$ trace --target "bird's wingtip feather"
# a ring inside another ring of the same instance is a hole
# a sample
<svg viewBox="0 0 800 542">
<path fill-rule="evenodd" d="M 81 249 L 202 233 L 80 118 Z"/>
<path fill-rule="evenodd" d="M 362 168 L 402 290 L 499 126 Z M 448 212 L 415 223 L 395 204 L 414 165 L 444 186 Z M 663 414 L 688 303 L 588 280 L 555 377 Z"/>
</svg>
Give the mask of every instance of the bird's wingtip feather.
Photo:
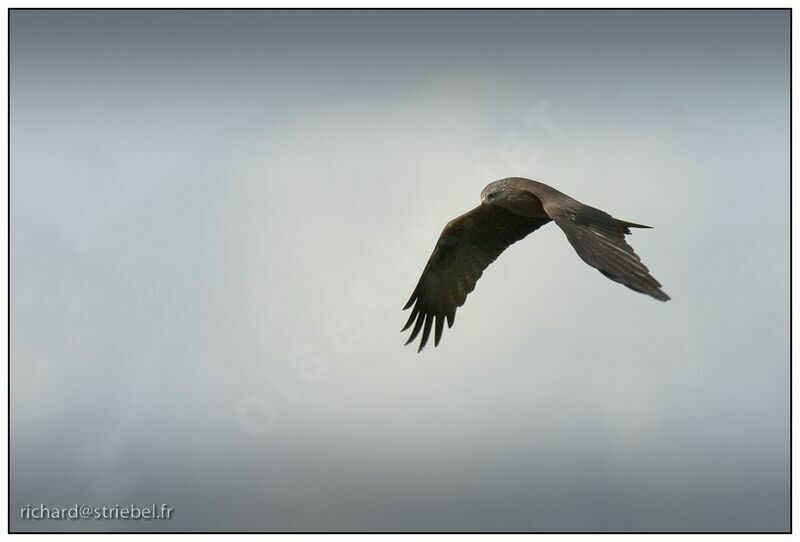
<svg viewBox="0 0 800 542">
<path fill-rule="evenodd" d="M 656 291 L 650 293 L 649 295 L 657 300 L 664 302 L 671 300 L 671 297 L 662 290 L 660 289 L 654 290 Z"/>
</svg>

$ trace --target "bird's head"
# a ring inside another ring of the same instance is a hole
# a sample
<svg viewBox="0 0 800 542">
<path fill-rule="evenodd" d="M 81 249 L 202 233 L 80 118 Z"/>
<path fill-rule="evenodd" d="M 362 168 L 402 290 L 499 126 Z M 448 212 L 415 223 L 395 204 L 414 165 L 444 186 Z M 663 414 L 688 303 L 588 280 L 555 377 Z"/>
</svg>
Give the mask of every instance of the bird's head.
<svg viewBox="0 0 800 542">
<path fill-rule="evenodd" d="M 488 184 L 483 190 L 481 194 L 481 199 L 482 203 L 493 203 L 498 204 L 504 200 L 514 199 L 514 195 L 520 192 L 514 184 L 515 178 L 505 178 Z"/>
<path fill-rule="evenodd" d="M 500 199 L 502 199 L 506 192 L 506 188 L 502 181 L 496 181 L 486 186 L 481 193 L 481 203 L 493 203 Z"/>
</svg>

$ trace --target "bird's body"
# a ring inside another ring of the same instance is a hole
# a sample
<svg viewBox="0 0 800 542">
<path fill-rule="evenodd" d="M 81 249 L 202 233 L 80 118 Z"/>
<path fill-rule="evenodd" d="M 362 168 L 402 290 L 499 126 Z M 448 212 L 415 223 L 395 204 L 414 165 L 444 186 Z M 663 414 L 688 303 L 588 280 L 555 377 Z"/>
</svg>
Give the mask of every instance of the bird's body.
<svg viewBox="0 0 800 542">
<path fill-rule="evenodd" d="M 530 179 L 512 177 L 489 183 L 481 193 L 481 205 L 451 221 L 445 227 L 416 287 L 404 309 L 414 307 L 403 331 L 415 324 L 407 345 L 422 331 L 419 352 L 427 343 L 431 330 L 435 328 L 435 345 L 439 344 L 445 320 L 451 328 L 457 307 L 461 307 L 485 269 L 510 245 L 551 221 L 556 222 L 580 257 L 607 277 L 632 289 L 663 301 L 669 300 L 658 281 L 654 279 L 624 239 L 630 227 L 643 228 L 650 227 L 617 219 L 598 209 L 585 205 L 547 185 Z"/>
</svg>

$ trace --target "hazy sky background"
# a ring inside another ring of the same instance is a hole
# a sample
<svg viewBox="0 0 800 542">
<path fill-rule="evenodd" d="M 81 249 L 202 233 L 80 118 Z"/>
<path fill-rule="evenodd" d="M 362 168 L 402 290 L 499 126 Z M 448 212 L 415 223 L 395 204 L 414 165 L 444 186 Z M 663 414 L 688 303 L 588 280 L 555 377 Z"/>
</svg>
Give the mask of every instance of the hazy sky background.
<svg viewBox="0 0 800 542">
<path fill-rule="evenodd" d="M 789 525 L 789 11 L 505 12 L 77 12 L 14 11 L 11 18 L 11 527 L 16 530 L 410 530 L 414 531 L 787 530 Z M 404 305 L 445 222 L 476 205 L 485 183 L 509 175 L 533 177 L 623 219 L 656 226 L 629 239 L 673 299 L 664 305 L 612 282 L 580 261 L 557 226 L 549 225 L 508 250 L 486 273 L 436 350 L 403 348 Z M 164 503 L 176 509 L 172 522 L 24 522 L 17 515 L 22 505 Z"/>
</svg>

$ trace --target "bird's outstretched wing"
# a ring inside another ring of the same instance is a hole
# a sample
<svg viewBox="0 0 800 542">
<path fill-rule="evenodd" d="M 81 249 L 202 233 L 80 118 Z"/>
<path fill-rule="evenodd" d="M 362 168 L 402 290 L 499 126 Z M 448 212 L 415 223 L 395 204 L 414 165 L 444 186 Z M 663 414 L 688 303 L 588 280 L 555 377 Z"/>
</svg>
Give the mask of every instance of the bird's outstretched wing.
<svg viewBox="0 0 800 542">
<path fill-rule="evenodd" d="M 671 298 L 661 290 L 661 284 L 650 274 L 648 269 L 625 241 L 625 235 L 630 234 L 630 227 L 647 228 L 650 227 L 619 220 L 600 210 L 583 204 L 579 204 L 561 208 L 545 207 L 554 221 L 564 232 L 567 238 L 581 259 L 598 270 L 607 277 L 636 291 L 649 295 L 658 300 L 666 301 Z"/>
<path fill-rule="evenodd" d="M 429 338 L 431 330 L 435 326 L 434 342 L 437 346 L 441 338 L 445 319 L 451 328 L 457 307 L 461 307 L 485 269 L 509 246 L 548 222 L 551 218 L 537 218 L 521 216 L 490 203 L 481 205 L 449 222 L 444 229 L 426 265 L 419 281 L 404 310 L 413 307 L 411 314 L 402 331 L 414 326 L 406 345 L 413 341 L 422 329 L 422 336 L 418 350 L 422 350 Z"/>
</svg>

